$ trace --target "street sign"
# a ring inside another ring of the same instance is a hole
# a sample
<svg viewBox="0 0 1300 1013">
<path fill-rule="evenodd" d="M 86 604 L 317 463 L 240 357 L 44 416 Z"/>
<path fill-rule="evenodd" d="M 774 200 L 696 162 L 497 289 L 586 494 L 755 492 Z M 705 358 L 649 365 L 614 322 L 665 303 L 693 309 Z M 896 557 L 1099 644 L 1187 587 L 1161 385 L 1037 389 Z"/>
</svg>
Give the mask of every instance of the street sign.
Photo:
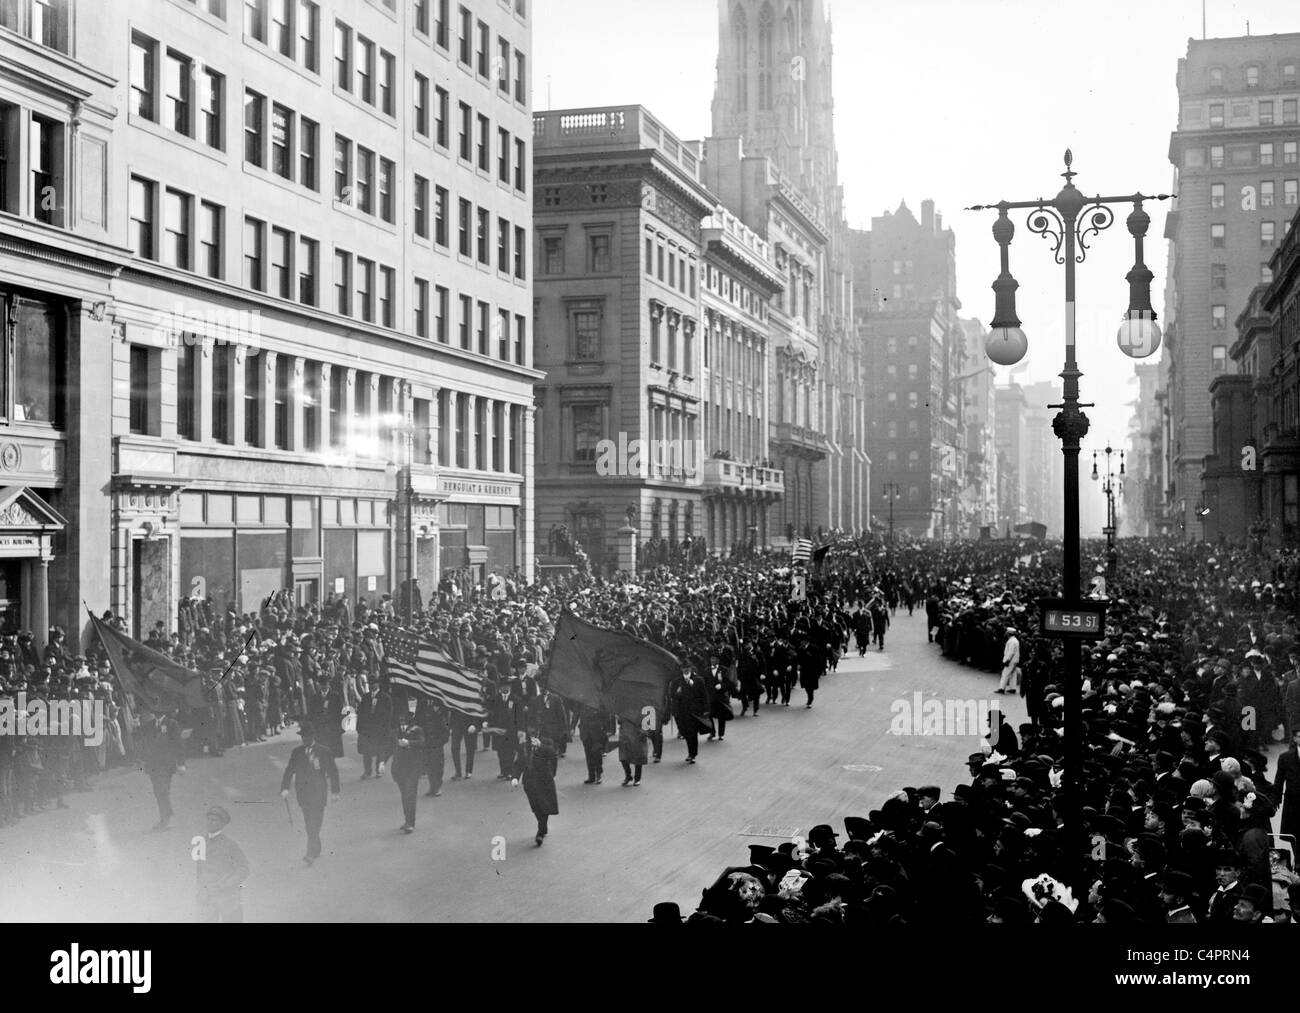
<svg viewBox="0 0 1300 1013">
<path fill-rule="evenodd" d="M 1101 640 L 1105 634 L 1106 603 L 1097 601 L 1067 601 L 1063 599 L 1040 599 L 1040 631 L 1043 636 L 1056 639 Z"/>
</svg>

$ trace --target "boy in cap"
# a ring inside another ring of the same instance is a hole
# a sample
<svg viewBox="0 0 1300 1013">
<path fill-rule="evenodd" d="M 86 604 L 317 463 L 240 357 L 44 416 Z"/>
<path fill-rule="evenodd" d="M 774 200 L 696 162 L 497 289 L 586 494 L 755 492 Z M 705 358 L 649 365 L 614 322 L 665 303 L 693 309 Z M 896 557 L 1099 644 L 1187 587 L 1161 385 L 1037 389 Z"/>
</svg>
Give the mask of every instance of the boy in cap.
<svg viewBox="0 0 1300 1013">
<path fill-rule="evenodd" d="M 247 859 L 239 846 L 223 832 L 232 819 L 222 806 L 213 806 L 206 813 L 207 832 L 195 854 L 197 874 L 197 896 L 200 920 L 208 922 L 238 923 L 243 921 L 242 902 L 242 887 L 249 874 Z"/>
</svg>

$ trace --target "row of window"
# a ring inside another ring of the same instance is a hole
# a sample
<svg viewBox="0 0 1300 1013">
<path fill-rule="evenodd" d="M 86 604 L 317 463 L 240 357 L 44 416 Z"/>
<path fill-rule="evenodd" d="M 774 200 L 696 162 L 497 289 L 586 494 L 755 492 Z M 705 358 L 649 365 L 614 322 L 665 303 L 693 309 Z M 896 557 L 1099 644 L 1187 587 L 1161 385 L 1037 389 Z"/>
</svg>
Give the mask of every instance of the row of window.
<svg viewBox="0 0 1300 1013">
<path fill-rule="evenodd" d="M 1255 108 L 1259 125 L 1267 126 L 1275 124 L 1275 100 L 1259 100 Z M 1291 125 L 1298 123 L 1298 99 L 1285 99 L 1280 102 L 1281 114 L 1281 125 Z M 1225 103 L 1208 103 L 1208 123 L 1211 128 L 1222 128 L 1225 124 Z M 1230 112 L 1233 121 L 1249 118 L 1251 114 L 1251 103 L 1247 102 L 1231 103 Z M 1186 110 L 1188 123 L 1200 123 L 1200 106 L 1191 106 Z"/>
<path fill-rule="evenodd" d="M 1255 210 L 1249 205 L 1255 202 L 1260 209 L 1275 206 L 1276 192 L 1274 180 L 1263 180 L 1260 184 L 1257 194 L 1249 186 L 1243 190 L 1243 210 Z M 1300 204 L 1300 179 L 1285 179 L 1283 183 L 1283 205 L 1288 206 Z M 1226 207 L 1226 188 L 1224 183 L 1212 183 L 1210 189 L 1210 205 L 1213 210 Z"/>
<path fill-rule="evenodd" d="M 134 116 L 151 121 L 217 150 L 224 150 L 223 112 L 225 76 L 172 47 L 162 47 L 158 41 L 139 31 L 132 31 L 129 72 L 130 92 L 129 112 Z"/>
<path fill-rule="evenodd" d="M 493 314 L 490 304 L 462 292 L 458 295 L 459 311 L 456 347 L 487 357 L 495 357 L 501 361 L 524 365 L 528 322 L 524 316 L 501 307 Z M 414 330 L 418 337 L 431 338 L 443 344 L 451 344 L 451 291 L 443 285 L 431 285 L 428 280 L 416 277 L 413 288 Z"/>
<path fill-rule="evenodd" d="M 0 102 L 0 210 L 13 214 L 20 214 L 48 224 L 62 227 L 65 223 L 65 211 L 63 169 L 65 163 L 66 125 L 12 104 Z M 19 157 L 24 131 L 29 142 L 27 150 L 28 162 L 25 173 Z"/>
<path fill-rule="evenodd" d="M 137 31 L 132 33 L 130 73 L 131 113 L 217 150 L 225 151 L 225 75 Z M 267 98 L 254 88 L 246 88 L 244 102 L 244 161 L 316 191 L 319 123 Z M 450 147 L 450 95 L 446 89 L 435 85 L 431 104 L 428 78 L 416 72 L 414 90 L 414 127 L 418 135 L 433 138 L 444 150 Z M 492 172 L 492 124 L 488 115 L 476 114 L 468 103 L 460 102 L 459 158 L 485 172 Z M 521 193 L 526 192 L 526 142 L 503 128 L 497 128 L 497 177 Z M 385 112 L 393 114 L 392 56 L 381 50 L 378 102 Z M 358 69 L 356 92 L 372 105 L 375 98 L 371 72 Z M 336 140 L 336 155 L 342 142 Z"/>
<path fill-rule="evenodd" d="M 1272 247 L 1277 241 L 1277 223 L 1273 221 L 1261 221 L 1260 226 L 1260 245 L 1264 248 Z M 1221 223 L 1213 223 L 1210 227 L 1210 245 L 1212 249 L 1226 249 L 1226 225 Z M 1289 223 L 1284 222 L 1284 231 Z"/>
<path fill-rule="evenodd" d="M 1241 80 L 1246 88 L 1257 88 L 1261 85 L 1262 66 L 1252 62 L 1243 66 Z M 1297 82 L 1297 61 L 1287 59 L 1278 65 L 1279 77 L 1282 86 L 1295 86 Z M 1224 89 L 1227 68 L 1220 66 L 1213 66 L 1206 69 L 1206 82 L 1211 89 Z"/>
<path fill-rule="evenodd" d="M 1226 165 L 1231 168 L 1268 167 L 1277 164 L 1275 142 L 1262 142 L 1257 145 L 1234 145 L 1227 148 L 1223 145 L 1212 145 L 1209 149 L 1209 168 L 1220 169 Z M 1284 141 L 1282 145 L 1282 165 L 1300 164 L 1300 145 L 1295 141 Z M 1186 166 L 1190 169 L 1203 168 L 1206 164 L 1206 149 L 1194 147 L 1187 149 L 1185 157 Z"/>
<path fill-rule="evenodd" d="M 135 175 L 130 186 L 131 248 L 139 257 L 218 279 L 224 277 L 225 209 L 220 205 Z M 319 306 L 319 241 L 246 215 L 242 245 L 243 285 L 249 289 L 310 306 Z M 334 312 L 390 328 L 396 328 L 396 270 L 345 250 L 335 249 L 333 262 Z M 489 304 L 479 301 L 475 316 L 472 297 L 462 294 L 459 347 L 520 364 L 524 362 L 526 318 L 512 315 L 503 309 L 492 319 Z M 436 285 L 431 306 L 428 281 L 416 278 L 413 285 L 414 330 L 419 337 L 434 335 L 442 343 L 449 343 L 449 290 Z M 510 224 L 502 223 L 502 243 L 509 243 Z M 517 244 L 526 243 L 522 229 L 517 229 Z M 477 321 L 477 343 L 470 339 Z"/>
<path fill-rule="evenodd" d="M 244 0 L 244 34 L 314 73 L 319 71 L 318 34 L 319 30 L 319 7 L 310 0 Z M 206 0 L 208 12 L 224 20 L 225 16 L 224 0 Z"/>
<path fill-rule="evenodd" d="M 349 399 L 347 368 L 304 361 L 301 379 L 295 378 L 295 356 L 277 354 L 271 374 L 257 350 L 245 349 L 241 375 L 234 345 L 213 344 L 211 387 L 204 391 L 200 364 L 204 350 L 200 341 L 182 340 L 176 356 L 177 435 L 182 441 L 201 441 L 199 406 L 207 399 L 211 415 L 210 439 L 215 443 L 304 452 L 350 451 L 362 457 L 383 458 L 392 452 L 401 430 L 394 424 L 398 409 L 398 380 L 356 370 Z M 486 398 L 477 398 L 471 415 L 470 397 L 442 388 L 434 401 L 416 398 L 413 403 L 414 429 L 426 437 L 415 441 L 415 463 L 454 466 L 485 471 L 518 473 L 521 460 L 522 407 Z M 129 429 L 135 435 L 161 436 L 161 349 L 132 344 L 129 354 Z M 436 416 L 438 439 L 432 438 Z M 242 420 L 242 434 L 234 427 Z"/>
<path fill-rule="evenodd" d="M 0 26 L 15 32 L 41 45 L 69 54 L 69 18 L 70 0 L 4 0 L 0 5 Z"/>
<path fill-rule="evenodd" d="M 662 304 L 652 301 L 650 316 L 650 362 L 655 365 L 662 364 L 670 371 L 679 371 L 689 378 L 695 374 L 694 339 L 694 323 L 672 310 L 667 310 Z M 598 356 L 585 356 L 580 354 L 577 358 L 593 358 Z M 680 363 L 678 357 L 679 347 L 681 352 Z M 665 345 L 667 354 L 664 358 Z"/>
<path fill-rule="evenodd" d="M 609 231 L 599 232 L 589 231 L 587 236 L 584 267 L 587 274 L 609 274 L 614 268 L 612 253 L 612 235 Z M 541 238 L 541 262 L 540 273 L 547 276 L 559 276 L 566 273 L 566 243 L 564 234 L 548 234 Z"/>
<path fill-rule="evenodd" d="M 696 298 L 696 269 L 693 256 L 690 260 L 684 252 L 679 256 L 674 249 L 666 249 L 663 241 L 656 242 L 652 237 L 646 237 L 645 242 L 645 268 L 648 275 L 692 298 Z M 668 268 L 665 275 L 665 263 Z"/>
<path fill-rule="evenodd" d="M 1211 290 L 1223 290 L 1227 288 L 1227 264 L 1211 264 Z M 1272 282 L 1274 276 L 1269 262 L 1265 261 L 1260 263 L 1260 271 L 1259 282 L 1266 284 Z"/>
<path fill-rule="evenodd" d="M 768 304 L 751 288 L 710 264 L 705 264 L 705 284 L 707 289 L 746 312 L 753 313 L 761 319 L 767 319 Z"/>
</svg>

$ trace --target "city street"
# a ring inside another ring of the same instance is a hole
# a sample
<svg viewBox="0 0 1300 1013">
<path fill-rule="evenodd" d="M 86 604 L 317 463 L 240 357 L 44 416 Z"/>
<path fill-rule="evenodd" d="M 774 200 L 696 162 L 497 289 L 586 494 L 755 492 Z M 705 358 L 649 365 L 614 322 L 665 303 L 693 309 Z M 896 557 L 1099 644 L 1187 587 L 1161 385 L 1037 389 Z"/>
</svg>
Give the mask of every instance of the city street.
<svg viewBox="0 0 1300 1013">
<path fill-rule="evenodd" d="M 229 751 L 221 759 L 197 758 L 173 784 L 176 817 L 170 832 L 150 833 L 157 814 L 149 780 L 141 773 L 123 770 L 101 776 L 93 792 L 68 796 L 68 811 L 49 810 L 0 833 L 0 866 L 10 871 L 9 887 L 0 899 L 0 917 L 7 921 L 188 921 L 194 917 L 194 880 L 188 841 L 202 830 L 205 807 L 222 803 L 234 818 L 226 832 L 245 849 L 252 871 L 244 892 L 248 921 L 644 921 L 657 901 L 672 900 L 691 912 L 702 889 L 727 865 L 746 863 L 747 844 L 775 844 L 820 822 L 832 823 L 842 839 L 845 815 L 865 815 L 903 785 L 938 784 L 946 797 L 965 776 L 964 759 L 980 745 L 976 736 L 896 736 L 890 734 L 891 705 L 914 695 L 1004 700 L 1013 727 L 1025 718 L 1021 698 L 991 696 L 997 677 L 948 662 L 926 640 L 923 612 L 911 618 L 900 609 L 883 652 L 851 653 L 823 683 L 811 712 L 800 689 L 788 709 L 777 707 L 732 723 L 724 743 L 701 742 L 699 764 L 686 766 L 684 743 L 667 739 L 663 764 L 647 766 L 641 788 L 622 788 L 616 752 L 607 756 L 603 786 L 585 787 L 581 746 L 572 743 L 557 775 L 560 812 L 542 849 L 533 846 L 534 823 L 522 790 L 497 781 L 496 754 L 480 750 L 471 782 L 448 782 L 440 799 L 421 798 L 416 834 L 403 836 L 398 791 L 392 779 L 361 782 L 354 734 L 346 737 L 347 756 L 339 763 L 343 797 L 325 813 L 323 858 L 309 869 L 301 864 L 305 840 L 301 813 L 294 803 L 291 822 L 277 791 L 295 736 Z"/>
</svg>

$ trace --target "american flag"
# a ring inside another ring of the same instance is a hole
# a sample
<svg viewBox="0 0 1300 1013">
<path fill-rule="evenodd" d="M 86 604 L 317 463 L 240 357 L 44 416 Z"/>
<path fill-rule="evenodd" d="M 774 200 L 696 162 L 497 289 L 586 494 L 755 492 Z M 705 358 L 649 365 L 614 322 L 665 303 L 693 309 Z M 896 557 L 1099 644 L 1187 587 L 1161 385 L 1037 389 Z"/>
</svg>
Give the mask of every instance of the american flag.
<svg viewBox="0 0 1300 1013">
<path fill-rule="evenodd" d="M 390 680 L 396 685 L 407 687 L 441 702 L 449 709 L 479 719 L 486 719 L 486 710 L 480 694 L 482 673 L 464 670 L 433 645 L 410 633 L 386 630 L 382 635 Z"/>
<path fill-rule="evenodd" d="M 811 540 L 804 538 L 797 541 L 791 555 L 792 561 L 809 561 L 813 547 Z"/>
</svg>

